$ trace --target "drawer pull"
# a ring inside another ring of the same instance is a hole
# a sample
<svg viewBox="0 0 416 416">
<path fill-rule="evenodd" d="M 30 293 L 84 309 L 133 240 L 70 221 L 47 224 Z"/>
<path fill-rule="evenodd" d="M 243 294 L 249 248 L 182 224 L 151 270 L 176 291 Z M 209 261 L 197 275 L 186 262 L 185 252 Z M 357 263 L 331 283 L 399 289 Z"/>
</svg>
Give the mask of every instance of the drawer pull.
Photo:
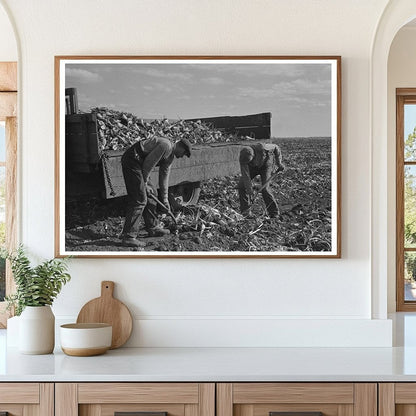
<svg viewBox="0 0 416 416">
<path fill-rule="evenodd" d="M 322 412 L 302 412 L 296 411 L 290 412 L 269 412 L 269 416 L 323 416 Z"/>
<path fill-rule="evenodd" d="M 114 416 L 167 416 L 168 412 L 160 412 L 142 411 L 139 411 L 135 412 L 116 412 L 115 411 Z"/>
</svg>

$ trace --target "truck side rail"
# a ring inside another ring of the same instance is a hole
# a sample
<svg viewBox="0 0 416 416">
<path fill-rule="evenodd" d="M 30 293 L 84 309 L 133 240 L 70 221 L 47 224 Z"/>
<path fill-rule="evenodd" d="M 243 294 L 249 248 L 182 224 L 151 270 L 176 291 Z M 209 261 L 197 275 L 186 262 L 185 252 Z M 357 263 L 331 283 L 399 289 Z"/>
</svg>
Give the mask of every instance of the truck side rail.
<svg viewBox="0 0 416 416">
<path fill-rule="evenodd" d="M 174 186 L 180 184 L 206 181 L 213 178 L 236 175 L 240 172 L 239 161 L 239 153 L 244 142 L 236 143 L 217 143 L 209 145 L 195 145 L 192 150 L 192 154 L 190 158 L 175 159 L 172 166 L 169 181 L 169 186 Z M 112 198 L 125 195 L 126 191 L 121 166 L 121 157 L 124 151 L 107 151 L 103 161 L 104 175 L 106 198 Z M 151 182 L 158 188 L 158 167 L 151 173 Z"/>
</svg>

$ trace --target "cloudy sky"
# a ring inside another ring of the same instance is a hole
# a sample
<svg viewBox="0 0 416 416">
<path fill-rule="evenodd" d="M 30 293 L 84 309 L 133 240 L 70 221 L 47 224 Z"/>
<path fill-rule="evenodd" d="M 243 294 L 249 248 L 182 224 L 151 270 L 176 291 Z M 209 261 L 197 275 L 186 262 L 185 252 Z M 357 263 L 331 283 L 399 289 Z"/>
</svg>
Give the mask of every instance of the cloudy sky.
<svg viewBox="0 0 416 416">
<path fill-rule="evenodd" d="M 66 88 L 75 86 L 78 90 L 79 106 L 82 111 L 87 112 L 94 106 L 106 106 L 117 110 L 130 112 L 142 118 L 163 118 L 180 119 L 229 115 L 241 115 L 265 112 L 272 112 L 272 136 L 278 137 L 305 136 L 331 136 L 331 65 L 326 63 L 315 64 L 307 63 L 264 64 L 236 63 L 195 64 L 173 63 L 107 63 L 66 63 Z"/>
</svg>

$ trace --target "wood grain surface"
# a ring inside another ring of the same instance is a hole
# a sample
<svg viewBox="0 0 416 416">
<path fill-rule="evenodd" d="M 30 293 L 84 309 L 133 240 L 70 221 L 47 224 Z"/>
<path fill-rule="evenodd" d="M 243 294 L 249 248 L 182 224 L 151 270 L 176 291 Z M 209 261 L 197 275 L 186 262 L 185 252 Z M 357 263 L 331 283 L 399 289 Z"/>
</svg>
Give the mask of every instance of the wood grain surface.
<svg viewBox="0 0 416 416">
<path fill-rule="evenodd" d="M 40 400 L 39 389 L 39 383 L 1 383 L 0 394 L 0 403 L 3 404 L 7 403 L 30 404 L 39 404 Z"/>
<path fill-rule="evenodd" d="M 349 383 L 235 383 L 233 386 L 233 397 L 234 403 L 248 404 L 277 403 L 326 403 L 349 404 L 354 403 L 354 397 L 353 384 Z"/>
<path fill-rule="evenodd" d="M 200 385 L 196 383 L 78 383 L 78 404 L 101 404 L 128 403 L 147 404 L 145 403 L 172 404 L 179 404 L 190 403 L 199 404 L 199 392 Z M 158 411 L 164 411 L 163 408 Z"/>
<path fill-rule="evenodd" d="M 16 117 L 17 115 L 17 93 L 15 92 L 4 92 L 0 91 L 0 121 L 5 121 L 7 117 Z"/>
<path fill-rule="evenodd" d="M 380 383 L 378 386 L 379 390 L 378 399 L 379 416 L 395 416 L 395 383 Z"/>
<path fill-rule="evenodd" d="M 74 383 L 56 383 L 55 388 L 55 416 L 78 416 L 78 385 Z"/>
<path fill-rule="evenodd" d="M 78 356 L 80 357 L 100 355 L 104 353 L 109 349 L 108 347 L 92 348 L 66 348 L 62 347 L 63 352 L 68 355 L 73 356 Z"/>
<path fill-rule="evenodd" d="M 377 383 L 354 383 L 354 416 L 377 416 Z"/>
<path fill-rule="evenodd" d="M 83 306 L 77 317 L 77 323 L 107 323 L 112 325 L 112 340 L 111 349 L 117 348 L 123 345 L 130 337 L 132 330 L 132 317 L 127 307 L 120 301 L 113 297 L 113 293 L 115 284 L 111 281 L 103 281 L 101 284 L 101 296 L 90 301 Z"/>
<path fill-rule="evenodd" d="M 6 160 L 2 162 L 6 164 L 6 248 L 11 251 L 16 247 L 18 218 L 17 199 L 17 121 L 16 117 L 17 105 L 17 62 L 0 62 L 0 121 L 5 121 L 6 141 Z M 10 294 L 15 292 L 15 286 L 9 262 L 6 263 L 6 294 Z M 0 302 L 0 327 L 5 329 L 10 313 L 6 308 L 6 302 Z"/>
<path fill-rule="evenodd" d="M 0 62 L 0 91 L 17 92 L 17 62 Z"/>
<path fill-rule="evenodd" d="M 217 407 L 217 416 L 233 416 L 233 383 L 217 383 L 216 386 L 216 395 L 217 399 L 216 403 Z"/>
</svg>

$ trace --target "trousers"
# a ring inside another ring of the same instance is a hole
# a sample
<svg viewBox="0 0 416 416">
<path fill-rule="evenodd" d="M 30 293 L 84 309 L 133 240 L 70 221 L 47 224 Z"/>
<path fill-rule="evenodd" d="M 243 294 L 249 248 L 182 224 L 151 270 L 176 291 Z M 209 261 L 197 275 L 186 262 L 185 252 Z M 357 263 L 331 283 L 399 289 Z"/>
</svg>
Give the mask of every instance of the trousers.
<svg viewBox="0 0 416 416">
<path fill-rule="evenodd" d="M 279 209 L 275 198 L 271 191 L 269 182 L 262 190 L 262 196 L 266 206 L 267 211 L 270 217 L 276 217 L 279 213 Z M 240 204 L 240 208 L 243 215 L 249 214 L 251 206 L 252 201 L 252 197 L 248 192 L 245 186 L 242 178 L 240 178 L 238 185 L 239 198 Z M 251 179 L 255 178 L 259 174 L 261 178 L 262 186 L 268 181 L 272 174 L 273 164 L 267 160 L 261 167 L 255 167 L 249 166 L 250 176 Z"/>
<path fill-rule="evenodd" d="M 127 193 L 127 201 L 126 214 L 123 229 L 121 235 L 122 238 L 126 237 L 137 238 L 139 232 L 141 219 L 143 217 L 145 228 L 148 230 L 156 226 L 157 222 L 157 204 L 152 198 L 148 198 L 147 193 L 150 192 L 156 196 L 156 190 L 149 179 L 146 186 L 141 167 L 142 163 L 140 158 L 134 157 L 132 153 L 126 153 L 122 157 L 121 161 L 122 165 L 122 170 Z"/>
</svg>

